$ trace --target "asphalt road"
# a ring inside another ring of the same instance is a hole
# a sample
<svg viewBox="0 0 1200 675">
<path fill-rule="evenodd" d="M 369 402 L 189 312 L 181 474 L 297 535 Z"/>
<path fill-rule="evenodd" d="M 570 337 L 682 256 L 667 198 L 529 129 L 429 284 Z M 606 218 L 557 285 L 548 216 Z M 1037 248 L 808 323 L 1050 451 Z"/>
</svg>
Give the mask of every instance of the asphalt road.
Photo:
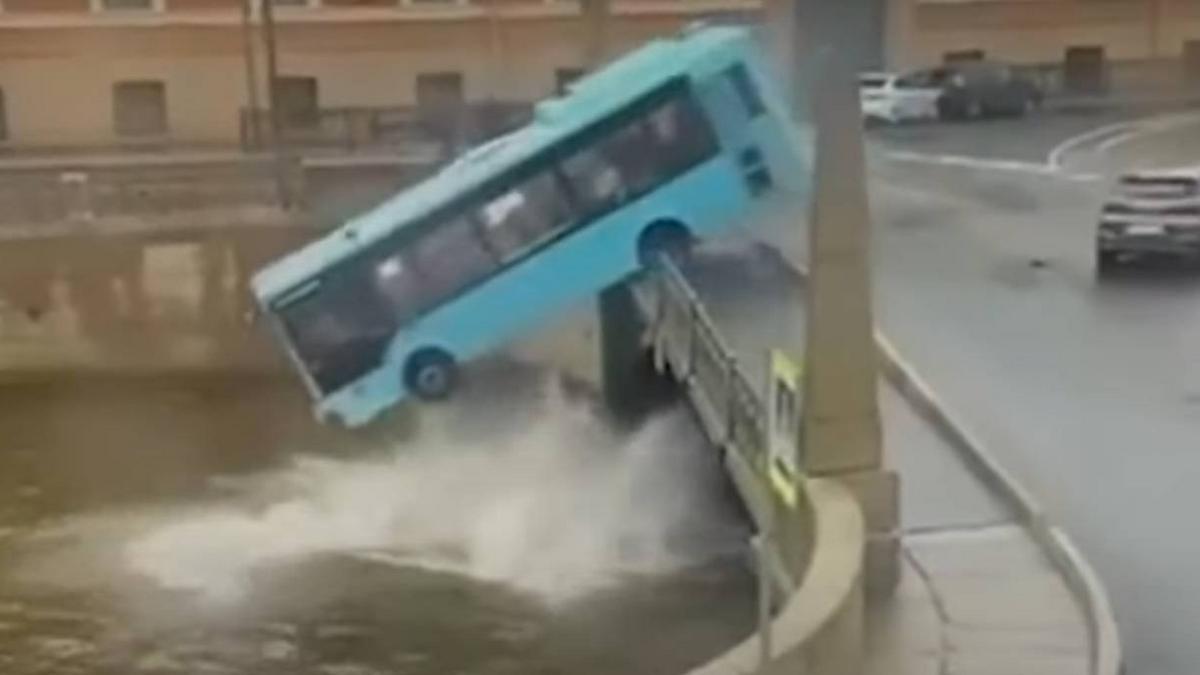
<svg viewBox="0 0 1200 675">
<path fill-rule="evenodd" d="M 804 293 L 806 281 L 770 249 L 751 247 L 742 253 L 696 255 L 683 271 L 724 340 L 758 391 L 766 391 L 769 377 L 766 355 L 772 348 L 782 348 L 802 358 L 806 320 Z M 1000 501 L 977 484 L 958 454 L 890 386 L 880 388 L 880 412 L 888 466 L 900 472 L 905 483 L 900 495 L 901 525 L 904 531 L 969 529 L 1010 522 L 1012 516 Z"/>
<path fill-rule="evenodd" d="M 876 128 L 869 132 L 873 149 L 980 157 L 998 160 L 1040 162 L 1046 159 L 1049 149 L 1087 130 L 1118 124 L 1140 117 L 1140 113 L 1124 110 L 1093 110 L 1061 115 L 1042 114 L 1026 119 L 1001 118 L 967 123 L 926 123 Z M 1020 142 L 1013 143 L 1013 137 L 1019 138 Z"/>
<path fill-rule="evenodd" d="M 1200 540 L 1195 535 L 1195 518 L 1200 509 L 1200 352 L 1200 273 L 1184 268 L 1142 270 L 1098 284 L 1093 273 L 1093 228 L 1110 173 L 1126 166 L 1200 162 L 1200 126 L 1188 122 L 1116 128 L 1081 137 L 1090 127 L 1112 125 L 1114 120 L 1037 118 L 949 129 L 942 140 L 933 126 L 906 140 L 907 131 L 887 132 L 872 141 L 877 304 L 883 328 L 999 459 L 1029 487 L 1080 545 L 1106 581 L 1118 613 L 1130 675 L 1191 675 L 1200 663 L 1200 574 Z M 1059 166 L 1092 179 L 1070 179 L 1045 169 Z M 947 153 L 980 161 L 945 163 Z M 927 154 L 924 158 L 895 156 L 896 151 Z M 1015 159 L 1029 166 L 1003 164 Z"/>
</svg>

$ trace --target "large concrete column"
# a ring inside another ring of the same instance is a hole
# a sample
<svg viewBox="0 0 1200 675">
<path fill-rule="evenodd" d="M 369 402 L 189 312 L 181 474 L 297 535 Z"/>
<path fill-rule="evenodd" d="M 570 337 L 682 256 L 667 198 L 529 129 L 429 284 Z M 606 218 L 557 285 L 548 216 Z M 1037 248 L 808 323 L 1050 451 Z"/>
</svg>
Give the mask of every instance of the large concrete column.
<svg viewBox="0 0 1200 675">
<path fill-rule="evenodd" d="M 608 55 L 608 41 L 609 25 L 611 21 L 611 0 L 580 0 L 580 15 L 583 32 L 581 43 L 583 50 L 583 62 L 589 70 L 595 70 L 604 63 Z"/>
<path fill-rule="evenodd" d="M 807 54 L 818 44 L 834 45 L 840 57 L 857 70 L 879 69 L 884 65 L 890 40 L 893 5 L 904 4 L 912 0 L 766 0 L 766 31 L 777 65 L 791 96 L 790 100 L 800 102 L 804 98 L 802 94 L 811 83 L 813 63 Z"/>
<path fill-rule="evenodd" d="M 598 300 L 600 319 L 600 342 L 603 396 L 608 410 L 620 417 L 628 418 L 636 415 L 638 407 L 635 402 L 637 397 L 636 366 L 641 356 L 640 341 L 642 325 L 631 291 L 625 284 L 616 284 L 602 291 Z"/>
<path fill-rule="evenodd" d="M 868 543 L 866 567 L 868 591 L 891 592 L 898 575 L 898 487 L 896 475 L 883 469 L 883 445 L 877 395 L 878 376 L 871 294 L 869 245 L 870 221 L 856 85 L 852 65 L 843 55 L 827 49 L 820 52 L 808 50 L 808 58 L 818 60 L 820 76 L 813 91 L 813 116 L 817 128 L 813 201 L 809 234 L 810 270 L 807 303 L 808 310 L 801 445 L 808 474 L 839 478 L 859 497 L 867 521 Z"/>
<path fill-rule="evenodd" d="M 767 0 L 765 7 L 765 22 L 764 31 L 773 65 L 782 81 L 787 100 L 796 106 L 802 99 L 803 79 L 798 58 L 798 45 L 799 33 L 795 0 Z"/>
<path fill-rule="evenodd" d="M 836 48 L 838 57 L 854 71 L 869 69 L 877 69 L 882 65 L 887 7 L 893 0 L 797 0 L 798 22 L 801 43 L 808 45 L 822 44 Z"/>
</svg>

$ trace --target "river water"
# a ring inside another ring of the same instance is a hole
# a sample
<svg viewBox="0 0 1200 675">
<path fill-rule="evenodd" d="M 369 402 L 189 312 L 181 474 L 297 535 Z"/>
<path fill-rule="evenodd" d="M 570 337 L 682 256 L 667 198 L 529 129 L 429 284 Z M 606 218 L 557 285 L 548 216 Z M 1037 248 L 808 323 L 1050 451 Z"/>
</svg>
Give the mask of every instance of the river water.
<svg viewBox="0 0 1200 675">
<path fill-rule="evenodd" d="M 468 390 L 452 405 L 392 419 L 364 434 L 337 433 L 311 423 L 295 381 L 258 377 L 100 380 L 8 385 L 0 390 L 0 673 L 11 674 L 319 673 L 323 675 L 498 673 L 670 673 L 705 661 L 748 634 L 753 620 L 753 585 L 745 552 L 747 527 L 716 460 L 683 412 L 666 410 L 635 430 L 616 430 L 581 396 L 540 373 L 496 362 L 474 370 Z"/>
</svg>

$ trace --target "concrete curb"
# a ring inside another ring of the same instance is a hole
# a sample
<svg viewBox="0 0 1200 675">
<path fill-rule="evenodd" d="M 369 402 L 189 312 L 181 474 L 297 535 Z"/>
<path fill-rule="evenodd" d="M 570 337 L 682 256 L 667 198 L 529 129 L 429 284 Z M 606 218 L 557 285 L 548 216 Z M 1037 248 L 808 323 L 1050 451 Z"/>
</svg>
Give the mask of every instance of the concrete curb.
<svg viewBox="0 0 1200 675">
<path fill-rule="evenodd" d="M 1098 576 L 1064 531 L 1049 523 L 1042 508 L 1028 491 L 992 457 L 983 444 L 937 396 L 911 365 L 904 361 L 892 343 L 881 333 L 877 332 L 875 338 L 884 376 L 917 411 L 923 417 L 932 424 L 966 462 L 972 472 L 1009 503 L 1051 562 L 1065 579 L 1087 617 L 1091 647 L 1090 662 L 1092 675 L 1119 675 L 1124 669 L 1119 634 L 1107 592 Z"/>
<path fill-rule="evenodd" d="M 761 637 L 755 634 L 711 661 L 690 671 L 687 675 L 780 675 L 795 673 L 858 673 L 861 669 L 861 631 L 857 623 L 862 611 L 862 554 L 866 539 L 865 522 L 857 499 L 835 479 L 814 479 L 808 482 L 805 493 L 811 506 L 814 540 L 811 559 L 800 583 L 771 622 L 771 652 L 764 664 Z"/>
</svg>

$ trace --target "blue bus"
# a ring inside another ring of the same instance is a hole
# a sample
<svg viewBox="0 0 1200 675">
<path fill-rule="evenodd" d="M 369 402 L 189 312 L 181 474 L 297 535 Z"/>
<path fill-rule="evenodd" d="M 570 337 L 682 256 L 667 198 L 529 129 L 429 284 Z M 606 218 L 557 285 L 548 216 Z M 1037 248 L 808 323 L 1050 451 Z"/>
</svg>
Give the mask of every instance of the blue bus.
<svg viewBox="0 0 1200 675">
<path fill-rule="evenodd" d="M 659 254 L 733 226 L 774 195 L 801 192 L 807 171 L 807 150 L 772 84 L 750 31 L 734 27 L 698 27 L 646 45 L 572 84 L 563 96 L 538 103 L 530 124 L 467 152 L 438 173 L 260 271 L 251 282 L 254 295 L 313 396 L 318 418 L 358 427 L 410 395 L 432 401 L 449 395 L 455 383 L 458 364 L 494 349 L 579 300 L 627 277 Z"/>
</svg>

